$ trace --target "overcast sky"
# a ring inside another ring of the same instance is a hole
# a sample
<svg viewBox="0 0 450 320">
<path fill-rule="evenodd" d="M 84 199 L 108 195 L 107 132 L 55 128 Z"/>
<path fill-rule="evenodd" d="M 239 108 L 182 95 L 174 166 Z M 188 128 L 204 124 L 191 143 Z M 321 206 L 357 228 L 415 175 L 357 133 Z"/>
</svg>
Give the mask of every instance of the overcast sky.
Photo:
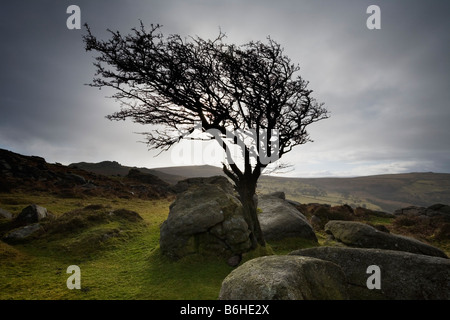
<svg viewBox="0 0 450 320">
<path fill-rule="evenodd" d="M 96 162 L 113 159 L 124 165 L 143 167 L 160 167 L 189 164 L 188 158 L 178 159 L 170 151 L 155 157 L 141 141 L 143 137 L 135 133 L 152 130 L 130 122 L 111 122 L 104 116 L 119 110 L 119 103 L 105 97 L 112 93 L 86 86 L 94 77 L 93 52 L 85 52 L 82 40 L 85 30 L 69 30 L 66 25 L 68 5 L 76 4 L 81 8 L 81 24 L 88 23 L 93 33 L 103 39 L 108 37 L 107 28 L 127 33 L 142 20 L 145 25 L 161 23 L 165 34 L 196 35 L 205 38 L 216 38 L 220 29 L 227 34 L 226 42 L 240 44 L 253 40 L 265 40 L 268 35 L 281 44 L 290 58 L 301 66 L 301 76 L 310 82 L 309 88 L 314 90 L 314 97 L 330 111 L 331 117 L 308 127 L 313 142 L 297 147 L 283 157 L 283 162 L 293 165 L 292 170 L 287 176 L 313 177 L 324 176 L 352 176 L 423 171 L 450 172 L 450 18 L 450 1 L 376 0 L 273 0 L 162 0 L 30 1 L 16 1 L 2 1 L 0 5 L 1 62 L 0 85 L 0 148 L 24 154 L 42 156 L 50 163 Z M 368 30 L 366 23 L 370 15 L 365 12 L 372 3 L 381 8 L 381 30 Z M 202 157 L 197 156 L 191 164 L 202 164 Z"/>
</svg>

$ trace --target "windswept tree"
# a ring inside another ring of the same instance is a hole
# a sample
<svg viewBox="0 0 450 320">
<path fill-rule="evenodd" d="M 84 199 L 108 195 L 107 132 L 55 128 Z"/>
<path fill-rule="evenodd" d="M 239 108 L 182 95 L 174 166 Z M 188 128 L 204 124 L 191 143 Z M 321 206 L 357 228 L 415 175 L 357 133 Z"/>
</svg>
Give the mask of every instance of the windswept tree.
<svg viewBox="0 0 450 320">
<path fill-rule="evenodd" d="M 215 40 L 205 40 L 199 37 L 182 38 L 178 35 L 163 36 L 160 25 L 152 25 L 148 31 L 141 22 L 140 26 L 127 35 L 109 30 L 111 37 L 107 40 L 98 40 L 86 24 L 87 33 L 83 37 L 86 50 L 99 52 L 94 63 L 96 73 L 91 86 L 100 88 L 107 87 L 114 89 L 113 98 L 120 102 L 121 110 L 106 117 L 111 120 L 124 120 L 128 118 L 137 123 L 152 125 L 153 131 L 145 133 L 149 148 L 165 151 L 198 129 L 207 137 L 217 140 L 224 152 L 223 172 L 233 181 L 244 209 L 244 217 L 249 227 L 253 246 L 266 245 L 259 224 L 254 198 L 258 179 L 268 165 L 278 160 L 295 146 L 311 141 L 306 130 L 308 125 L 328 117 L 327 110 L 311 96 L 312 90 L 307 89 L 308 83 L 297 74 L 300 68 L 285 55 L 281 46 L 269 37 L 266 42 L 250 42 L 240 46 L 225 43 L 223 32 Z M 237 145 L 241 149 L 239 160 L 231 150 Z"/>
</svg>

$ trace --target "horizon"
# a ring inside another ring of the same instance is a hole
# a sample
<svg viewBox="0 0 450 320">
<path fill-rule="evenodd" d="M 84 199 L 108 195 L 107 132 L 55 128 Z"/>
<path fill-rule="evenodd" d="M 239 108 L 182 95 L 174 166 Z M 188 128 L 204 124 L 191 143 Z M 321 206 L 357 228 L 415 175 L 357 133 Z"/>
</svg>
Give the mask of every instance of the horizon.
<svg viewBox="0 0 450 320">
<path fill-rule="evenodd" d="M 98 164 L 106 162 L 112 163 L 116 163 L 121 166 L 139 169 L 149 169 L 158 171 L 158 169 L 168 170 L 177 168 L 178 169 L 193 167 L 209 167 L 221 170 L 223 169 L 221 167 L 208 164 L 177 166 L 153 167 L 143 167 L 130 164 L 125 164 L 115 160 L 103 160 L 96 162 L 80 161 L 67 163 L 53 162 L 48 162 L 46 158 L 36 154 L 22 154 L 11 150 L 0 148 L 0 149 L 15 153 L 23 156 L 32 157 L 39 157 L 44 159 L 47 163 L 52 164 L 60 164 L 67 167 L 71 165 L 75 165 L 80 163 L 91 164 Z M 408 172 L 381 174 L 364 175 L 356 176 L 316 176 L 312 177 L 296 176 L 283 176 L 283 173 L 275 174 L 262 174 L 261 177 L 267 176 L 276 178 L 309 179 L 324 179 L 341 178 L 345 179 L 354 178 L 359 178 L 379 176 L 411 174 L 450 174 L 450 172 L 443 172 L 421 171 L 414 171 L 412 172 Z"/>
</svg>

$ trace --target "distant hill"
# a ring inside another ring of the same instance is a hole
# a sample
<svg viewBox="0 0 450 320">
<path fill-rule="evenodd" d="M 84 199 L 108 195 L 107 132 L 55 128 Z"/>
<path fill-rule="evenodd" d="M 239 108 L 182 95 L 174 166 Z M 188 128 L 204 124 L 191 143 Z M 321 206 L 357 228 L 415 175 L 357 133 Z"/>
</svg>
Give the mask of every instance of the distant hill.
<svg viewBox="0 0 450 320">
<path fill-rule="evenodd" d="M 116 176 L 118 175 L 123 176 L 127 175 L 130 169 L 137 169 L 143 173 L 153 174 L 163 180 L 170 184 L 175 184 L 179 181 L 189 178 L 198 177 L 208 177 L 218 175 L 225 175 L 221 168 L 209 165 L 189 166 L 168 167 L 152 168 L 153 169 L 145 168 L 140 168 L 124 166 L 115 161 L 104 161 L 97 163 L 92 163 L 82 162 L 69 164 L 69 167 L 82 169 L 91 172 L 108 176 Z"/>
<path fill-rule="evenodd" d="M 205 177 L 224 174 L 221 168 L 207 165 L 198 166 L 168 167 L 150 169 L 124 166 L 114 161 L 105 161 L 97 163 L 73 163 L 67 167 L 62 165 L 46 163 L 44 159 L 39 157 L 28 157 L 0 149 L 0 191 L 10 189 L 14 186 L 19 186 L 23 189 L 30 189 L 48 190 L 54 192 L 62 192 L 68 188 L 73 191 L 71 186 L 75 185 L 84 192 L 93 191 L 113 192 L 123 194 L 138 193 L 138 183 L 148 184 L 145 193 L 162 195 L 167 188 L 164 183 L 172 185 L 183 179 L 194 177 Z M 442 173 L 406 173 L 400 174 L 380 175 L 350 178 L 289 178 L 270 176 L 262 176 L 258 182 L 257 193 L 268 193 L 276 191 L 284 191 L 288 198 L 303 203 L 324 203 L 332 205 L 348 204 L 354 207 L 360 206 L 370 209 L 391 212 L 397 209 L 413 205 L 427 207 L 437 203 L 450 204 L 450 174 Z M 83 190 L 93 185 L 98 186 L 89 190 Z M 129 176 L 132 169 L 133 175 Z"/>
<path fill-rule="evenodd" d="M 263 176 L 258 183 L 259 190 L 265 193 L 275 191 L 285 191 L 287 196 L 302 203 L 313 202 L 336 204 L 348 203 L 354 206 L 366 206 L 372 209 L 379 209 L 390 212 L 400 208 L 413 205 L 426 207 L 437 203 L 450 204 L 450 174 L 442 173 L 406 173 L 402 174 L 379 175 L 350 178 L 288 178 Z"/>
<path fill-rule="evenodd" d="M 27 156 L 19 154 L 6 150 L 0 149 L 0 192 L 45 192 L 63 197 L 80 198 L 87 196 L 93 196 L 131 198 L 135 197 L 156 199 L 168 196 L 172 192 L 168 183 L 153 175 L 136 170 L 130 170 L 122 177 L 110 177 L 74 166 L 70 167 L 59 164 L 55 164 L 47 163 L 44 158 L 36 156 Z"/>
<path fill-rule="evenodd" d="M 225 175 L 221 168 L 213 166 L 207 165 L 200 165 L 198 166 L 190 166 L 170 167 L 154 168 L 155 171 L 161 172 L 167 174 L 178 176 L 183 176 L 187 178 L 198 177 L 208 177 L 212 176 L 221 175 L 225 176 Z"/>
<path fill-rule="evenodd" d="M 258 193 L 269 193 L 277 191 L 284 191 L 287 197 L 302 203 L 324 203 L 333 205 L 348 204 L 355 207 L 359 206 L 371 209 L 392 212 L 397 209 L 413 205 L 427 207 L 437 203 L 450 204 L 450 174 L 440 173 L 408 173 L 402 174 L 379 175 L 350 178 L 290 178 L 270 176 L 262 176 L 258 182 Z M 142 172 L 152 174 L 171 184 L 175 184 L 177 181 L 193 177 L 206 177 L 224 174 L 221 168 L 207 165 L 195 166 L 167 167 L 150 169 L 144 168 L 138 168 Z M 131 167 L 123 166 L 113 161 L 106 161 L 95 164 L 89 163 L 80 163 L 71 165 L 85 170 L 107 175 L 126 175 Z"/>
<path fill-rule="evenodd" d="M 78 168 L 87 171 L 107 176 L 125 176 L 129 173 L 130 169 L 137 169 L 143 173 L 155 175 L 164 181 L 170 184 L 176 184 L 180 180 L 185 179 L 190 176 L 183 175 L 179 175 L 175 173 L 171 173 L 164 171 L 145 168 L 138 168 L 134 167 L 124 166 L 115 161 L 103 161 L 98 163 L 89 163 L 85 162 L 73 163 L 68 166 L 71 168 Z"/>
</svg>

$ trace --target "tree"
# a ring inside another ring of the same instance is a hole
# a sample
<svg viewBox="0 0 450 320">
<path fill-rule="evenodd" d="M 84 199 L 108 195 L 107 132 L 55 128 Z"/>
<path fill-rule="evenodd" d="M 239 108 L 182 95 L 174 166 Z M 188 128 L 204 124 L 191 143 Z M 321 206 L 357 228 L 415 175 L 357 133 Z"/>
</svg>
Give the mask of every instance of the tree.
<svg viewBox="0 0 450 320">
<path fill-rule="evenodd" d="M 108 30 L 112 37 L 107 41 L 97 39 L 86 24 L 87 34 L 83 36 L 86 51 L 95 51 L 99 53 L 95 60 L 96 73 L 90 87 L 109 87 L 115 90 L 113 97 L 121 103 L 121 110 L 106 117 L 111 120 L 124 120 L 129 118 L 136 123 L 154 125 L 153 131 L 145 133 L 149 148 L 166 151 L 181 139 L 191 134 L 198 128 L 209 138 L 217 140 L 226 154 L 226 159 L 223 163 L 223 171 L 233 181 L 243 206 L 245 219 L 251 232 L 250 236 L 254 247 L 265 244 L 259 223 L 254 198 L 258 179 L 263 171 L 295 146 L 311 141 L 306 130 L 308 125 L 328 117 L 327 110 L 311 96 L 312 90 L 307 89 L 308 83 L 297 74 L 300 69 L 284 54 L 281 46 L 269 37 L 266 43 L 256 41 L 239 46 L 224 43 L 225 34 L 221 32 L 215 40 L 205 40 L 199 37 L 192 37 L 185 39 L 178 35 L 163 36 L 160 25 L 153 25 L 148 32 L 141 21 L 140 27 L 132 29 L 131 33 L 124 37 L 120 32 Z M 241 151 L 240 166 L 232 156 L 233 145 L 238 145 Z"/>
</svg>

